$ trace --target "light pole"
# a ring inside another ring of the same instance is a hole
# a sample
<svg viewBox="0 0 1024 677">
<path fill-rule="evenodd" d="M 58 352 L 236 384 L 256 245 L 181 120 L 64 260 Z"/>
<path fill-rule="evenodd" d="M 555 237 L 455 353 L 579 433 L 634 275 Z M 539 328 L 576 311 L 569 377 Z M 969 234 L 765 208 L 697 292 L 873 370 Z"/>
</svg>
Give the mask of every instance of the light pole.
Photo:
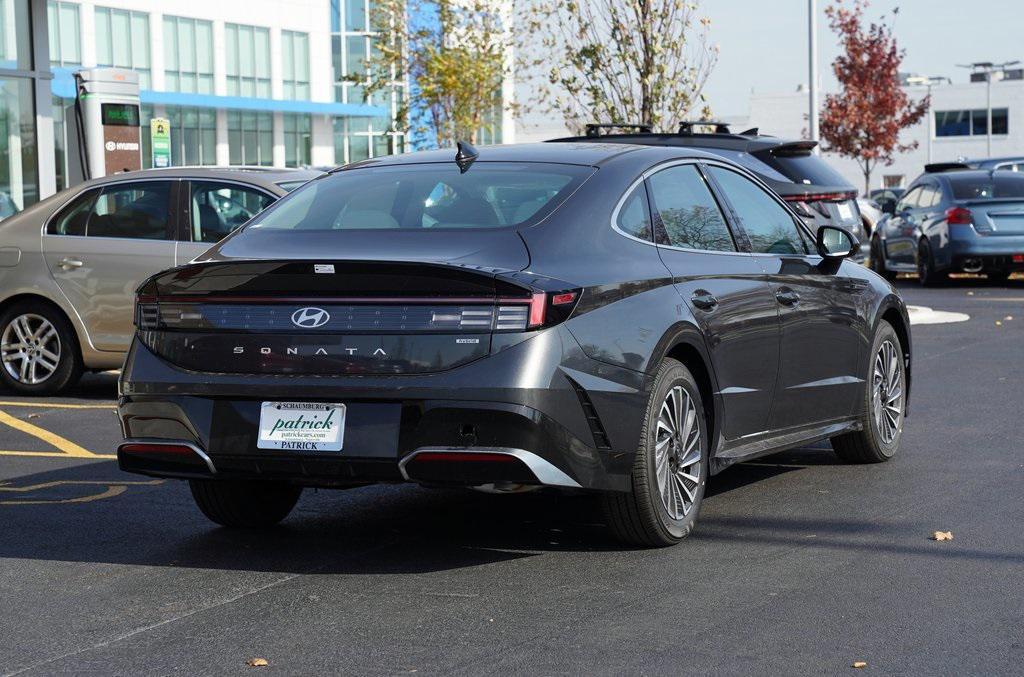
<svg viewBox="0 0 1024 677">
<path fill-rule="evenodd" d="M 943 76 L 912 76 L 907 78 L 906 82 L 908 85 L 921 86 L 925 86 L 928 103 L 927 118 L 928 116 L 927 133 L 927 164 L 932 164 L 932 143 L 934 135 L 934 119 L 932 111 L 931 95 L 933 85 L 937 84 L 946 83 L 952 84 L 950 78 Z"/>
<path fill-rule="evenodd" d="M 1016 60 L 996 64 L 991 62 L 977 62 L 970 64 L 958 65 L 958 67 L 969 68 L 974 72 L 980 72 L 985 73 L 986 87 L 986 107 L 987 111 L 986 124 L 987 148 L 987 156 L 991 158 L 992 152 L 992 116 L 991 93 L 992 76 L 997 73 L 1001 75 L 1007 67 L 1019 64 L 1020 60 Z"/>
<path fill-rule="evenodd" d="M 808 44 L 809 52 L 808 56 L 809 62 L 809 104 L 808 119 L 810 139 L 814 141 L 819 141 L 819 128 L 818 95 L 817 89 L 818 81 L 817 36 L 817 21 L 816 0 L 808 0 Z"/>
</svg>

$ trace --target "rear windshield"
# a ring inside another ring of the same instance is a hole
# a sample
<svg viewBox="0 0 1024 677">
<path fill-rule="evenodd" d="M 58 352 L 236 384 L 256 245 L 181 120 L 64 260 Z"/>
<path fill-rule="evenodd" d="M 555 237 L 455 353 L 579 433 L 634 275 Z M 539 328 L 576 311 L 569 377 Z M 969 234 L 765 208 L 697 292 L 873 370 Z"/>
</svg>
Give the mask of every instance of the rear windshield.
<svg viewBox="0 0 1024 677">
<path fill-rule="evenodd" d="M 531 225 L 548 214 L 596 170 L 590 167 L 557 164 L 476 162 L 463 174 L 454 163 L 367 167 L 341 171 L 310 182 L 252 221 L 249 228 L 304 230 L 451 229 L 484 228 Z"/>
<path fill-rule="evenodd" d="M 1024 198 L 1024 174 L 1018 174 L 1014 172 L 995 172 L 989 175 L 966 177 L 949 176 L 949 180 L 956 200 L 961 200 L 1015 198 Z"/>
<path fill-rule="evenodd" d="M 798 184 L 831 187 L 843 187 L 850 186 L 849 182 L 820 157 L 809 153 L 805 155 L 781 155 L 777 156 L 769 151 L 756 151 L 756 157 L 786 177 L 790 181 Z"/>
</svg>

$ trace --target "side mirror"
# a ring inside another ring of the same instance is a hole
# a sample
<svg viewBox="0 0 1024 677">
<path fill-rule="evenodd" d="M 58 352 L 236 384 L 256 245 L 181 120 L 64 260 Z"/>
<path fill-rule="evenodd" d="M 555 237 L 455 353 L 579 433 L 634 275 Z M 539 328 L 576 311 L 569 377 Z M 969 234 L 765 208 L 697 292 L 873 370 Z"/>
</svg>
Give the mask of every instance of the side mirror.
<svg viewBox="0 0 1024 677">
<path fill-rule="evenodd" d="M 852 255 L 859 250 L 860 244 L 856 236 L 844 228 L 828 225 L 823 225 L 818 229 L 816 245 L 819 254 L 826 259 L 838 260 Z"/>
</svg>

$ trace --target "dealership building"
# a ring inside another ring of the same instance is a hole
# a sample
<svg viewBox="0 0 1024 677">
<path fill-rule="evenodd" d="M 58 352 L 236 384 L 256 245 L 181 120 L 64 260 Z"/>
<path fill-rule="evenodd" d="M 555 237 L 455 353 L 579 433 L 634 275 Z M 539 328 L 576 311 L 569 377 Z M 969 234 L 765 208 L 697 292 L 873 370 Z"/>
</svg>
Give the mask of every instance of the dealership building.
<svg viewBox="0 0 1024 677">
<path fill-rule="evenodd" d="M 66 108 L 75 100 L 74 71 L 107 66 L 132 69 L 139 74 L 144 167 L 150 163 L 148 119 L 166 117 L 171 123 L 171 165 L 205 165 L 328 166 L 404 151 L 409 140 L 393 129 L 394 113 L 406 95 L 406 83 L 398 79 L 365 100 L 365 61 L 372 47 L 369 0 L 180 0 L 171 4 L 143 0 L 0 0 L 0 190 L 18 210 L 63 188 L 68 181 Z"/>
</svg>

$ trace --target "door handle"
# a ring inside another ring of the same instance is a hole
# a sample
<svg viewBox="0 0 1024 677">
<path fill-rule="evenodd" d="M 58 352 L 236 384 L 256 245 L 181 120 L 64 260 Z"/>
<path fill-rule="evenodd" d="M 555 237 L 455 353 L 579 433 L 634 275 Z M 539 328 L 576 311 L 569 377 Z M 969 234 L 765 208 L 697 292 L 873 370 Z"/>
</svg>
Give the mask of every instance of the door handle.
<svg viewBox="0 0 1024 677">
<path fill-rule="evenodd" d="M 82 267 L 83 263 L 82 261 L 76 258 L 68 257 L 64 257 L 59 261 L 59 265 L 66 270 L 68 270 Z"/>
<path fill-rule="evenodd" d="M 788 288 L 780 288 L 775 294 L 778 302 L 785 306 L 794 306 L 799 303 L 800 297 L 796 292 Z"/>
<path fill-rule="evenodd" d="M 700 309 L 709 311 L 718 306 L 718 300 L 711 293 L 704 290 L 697 290 L 692 294 L 691 299 L 694 306 Z"/>
</svg>

